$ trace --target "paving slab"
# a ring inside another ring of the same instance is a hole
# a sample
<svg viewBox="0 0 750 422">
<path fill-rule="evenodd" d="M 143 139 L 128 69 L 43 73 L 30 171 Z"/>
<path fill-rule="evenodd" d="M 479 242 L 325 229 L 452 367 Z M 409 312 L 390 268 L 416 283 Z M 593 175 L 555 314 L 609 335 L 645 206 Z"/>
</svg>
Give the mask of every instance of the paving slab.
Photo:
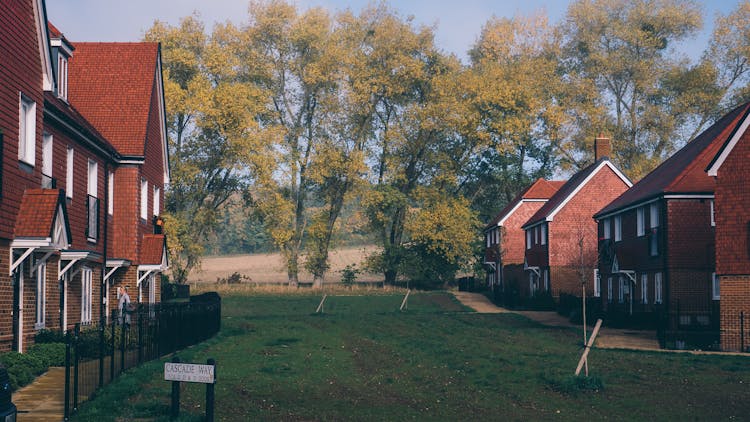
<svg viewBox="0 0 750 422">
<path fill-rule="evenodd" d="M 21 422 L 27 422 L 62 421 L 64 416 L 64 381 L 65 369 L 62 367 L 51 367 L 46 373 L 40 376 L 32 383 L 16 391 L 12 396 L 12 400 L 19 412 L 17 420 Z"/>
</svg>

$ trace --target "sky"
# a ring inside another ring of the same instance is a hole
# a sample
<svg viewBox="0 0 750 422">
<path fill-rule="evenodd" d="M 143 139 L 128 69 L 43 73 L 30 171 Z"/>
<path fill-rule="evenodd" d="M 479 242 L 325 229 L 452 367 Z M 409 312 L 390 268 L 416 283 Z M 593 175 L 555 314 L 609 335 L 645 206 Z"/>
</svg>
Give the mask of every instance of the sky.
<svg viewBox="0 0 750 422">
<path fill-rule="evenodd" d="M 176 25 L 181 18 L 197 11 L 209 30 L 216 23 L 231 22 L 240 25 L 247 20 L 248 0 L 46 0 L 48 19 L 72 42 L 83 41 L 123 42 L 140 40 L 144 32 L 157 20 Z M 491 16 L 512 17 L 518 15 L 529 15 L 539 11 L 544 11 L 552 23 L 561 21 L 570 1 L 566 0 L 526 0 L 518 1 L 496 0 L 420 0 L 389 1 L 390 6 L 404 16 L 413 15 L 416 23 L 436 27 L 436 44 L 446 51 L 454 53 L 465 62 L 467 52 L 476 40 L 483 25 Z M 704 19 L 704 28 L 700 35 L 682 45 L 682 51 L 695 60 L 707 43 L 716 13 L 726 14 L 737 6 L 738 0 L 701 0 Z M 369 4 L 369 0 L 298 0 L 294 2 L 301 9 L 320 6 L 332 11 L 337 11 L 349 8 L 356 13 Z"/>
</svg>

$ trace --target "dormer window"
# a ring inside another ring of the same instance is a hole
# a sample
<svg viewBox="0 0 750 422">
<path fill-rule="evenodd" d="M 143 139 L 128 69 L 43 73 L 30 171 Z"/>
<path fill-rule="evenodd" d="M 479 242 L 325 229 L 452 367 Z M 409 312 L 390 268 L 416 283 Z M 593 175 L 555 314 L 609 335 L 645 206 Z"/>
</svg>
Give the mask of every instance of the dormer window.
<svg viewBox="0 0 750 422">
<path fill-rule="evenodd" d="M 67 101 L 68 87 L 67 81 L 68 77 L 68 58 L 62 54 L 58 54 L 58 85 L 57 83 L 58 91 L 58 97 L 66 101 Z"/>
</svg>

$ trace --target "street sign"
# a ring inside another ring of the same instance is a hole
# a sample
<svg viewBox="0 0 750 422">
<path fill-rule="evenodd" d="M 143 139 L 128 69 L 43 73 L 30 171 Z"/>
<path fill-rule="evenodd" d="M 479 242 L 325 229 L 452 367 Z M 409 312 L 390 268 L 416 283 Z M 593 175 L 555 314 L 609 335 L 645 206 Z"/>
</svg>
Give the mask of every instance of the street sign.
<svg viewBox="0 0 750 422">
<path fill-rule="evenodd" d="M 164 369 L 164 379 L 168 381 L 191 382 L 209 384 L 215 383 L 214 369 L 214 365 L 192 364 L 166 362 Z"/>
</svg>

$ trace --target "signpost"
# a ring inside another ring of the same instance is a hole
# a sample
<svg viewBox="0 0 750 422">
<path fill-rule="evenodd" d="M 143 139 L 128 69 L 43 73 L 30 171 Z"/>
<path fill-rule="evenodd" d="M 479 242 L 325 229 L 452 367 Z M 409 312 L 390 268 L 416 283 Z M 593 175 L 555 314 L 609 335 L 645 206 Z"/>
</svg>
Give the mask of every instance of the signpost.
<svg viewBox="0 0 750 422">
<path fill-rule="evenodd" d="M 206 420 L 212 422 L 214 419 L 214 385 L 216 381 L 215 359 L 209 358 L 206 365 L 202 364 L 180 363 L 179 357 L 175 356 L 171 362 L 166 362 L 164 366 L 164 379 L 167 381 L 172 381 L 172 392 L 171 417 L 175 418 L 179 416 L 180 388 L 180 382 L 184 382 L 201 383 L 206 384 Z"/>
</svg>

